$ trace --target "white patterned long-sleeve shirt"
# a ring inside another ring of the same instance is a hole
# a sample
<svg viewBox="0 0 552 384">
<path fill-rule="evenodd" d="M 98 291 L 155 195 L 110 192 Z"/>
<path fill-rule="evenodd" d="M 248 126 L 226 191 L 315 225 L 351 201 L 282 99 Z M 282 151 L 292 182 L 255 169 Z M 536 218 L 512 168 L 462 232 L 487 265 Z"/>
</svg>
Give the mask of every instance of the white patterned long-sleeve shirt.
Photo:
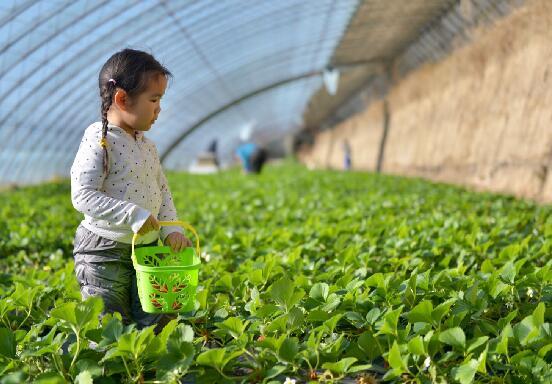
<svg viewBox="0 0 552 384">
<path fill-rule="evenodd" d="M 109 124 L 107 133 L 108 173 L 104 174 L 103 163 L 104 152 L 100 144 L 102 126 L 101 122 L 95 122 L 86 129 L 71 169 L 71 192 L 73 207 L 84 214 L 83 226 L 97 235 L 123 243 L 131 243 L 132 237 L 143 225 L 150 214 L 162 221 L 177 221 L 177 215 L 167 181 L 162 169 L 155 144 L 137 130 L 135 138 L 120 127 Z M 159 237 L 164 241 L 167 235 L 172 232 L 182 232 L 181 227 L 161 227 L 160 232 L 152 231 L 138 238 L 138 243 L 151 243 Z"/>
</svg>

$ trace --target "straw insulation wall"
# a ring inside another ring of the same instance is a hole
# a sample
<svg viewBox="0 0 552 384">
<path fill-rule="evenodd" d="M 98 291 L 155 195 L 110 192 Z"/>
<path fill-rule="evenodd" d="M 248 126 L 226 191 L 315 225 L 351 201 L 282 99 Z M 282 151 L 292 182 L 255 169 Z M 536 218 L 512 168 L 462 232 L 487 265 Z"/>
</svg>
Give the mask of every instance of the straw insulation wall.
<svg viewBox="0 0 552 384">
<path fill-rule="evenodd" d="M 502 192 L 552 202 L 552 101 L 552 2 L 545 0 L 533 0 L 490 26 L 471 32 L 471 43 L 455 50 L 446 58 L 436 63 L 427 64 L 395 81 L 388 93 L 389 123 L 381 171 L 388 173 L 423 177 L 435 180 L 466 185 L 480 189 Z M 372 101 L 359 113 L 329 130 L 321 132 L 311 148 L 303 148 L 298 156 L 310 166 L 339 168 L 343 165 L 343 140 L 347 138 L 351 144 L 354 169 L 375 170 L 384 125 L 383 101 Z"/>
</svg>

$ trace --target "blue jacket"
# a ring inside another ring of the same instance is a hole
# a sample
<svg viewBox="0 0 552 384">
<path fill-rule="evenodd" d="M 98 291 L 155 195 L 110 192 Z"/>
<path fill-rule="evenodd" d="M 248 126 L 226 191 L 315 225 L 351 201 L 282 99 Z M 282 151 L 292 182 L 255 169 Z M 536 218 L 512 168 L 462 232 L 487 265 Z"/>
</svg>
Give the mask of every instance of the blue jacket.
<svg viewBox="0 0 552 384">
<path fill-rule="evenodd" d="M 244 143 L 240 144 L 236 150 L 236 154 L 240 159 L 244 168 L 247 172 L 252 170 L 251 157 L 257 148 L 257 147 L 254 143 L 250 142 L 247 143 Z"/>
</svg>

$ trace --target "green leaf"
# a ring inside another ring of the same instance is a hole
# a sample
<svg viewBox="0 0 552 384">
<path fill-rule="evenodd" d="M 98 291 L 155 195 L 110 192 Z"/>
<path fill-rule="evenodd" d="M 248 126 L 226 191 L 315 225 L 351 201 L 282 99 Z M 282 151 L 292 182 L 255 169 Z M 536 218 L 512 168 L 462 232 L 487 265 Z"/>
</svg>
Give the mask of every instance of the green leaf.
<svg viewBox="0 0 552 384">
<path fill-rule="evenodd" d="M 538 354 L 538 356 L 544 359 L 549 352 L 552 351 L 552 343 L 550 343 L 546 345 L 539 349 Z"/>
<path fill-rule="evenodd" d="M 477 371 L 483 374 L 485 374 L 487 373 L 486 368 L 486 361 L 488 350 L 488 346 L 487 344 L 485 348 L 479 357 L 477 361 L 478 361 L 478 364 Z"/>
<path fill-rule="evenodd" d="M 284 333 L 286 330 L 287 325 L 289 317 L 287 314 L 282 315 L 277 317 L 273 320 L 266 326 L 265 331 L 267 333 Z"/>
<path fill-rule="evenodd" d="M 91 296 L 84 301 L 79 303 L 71 302 L 64 304 L 51 310 L 51 316 L 64 321 L 70 325 L 77 333 L 84 329 L 93 329 L 98 327 L 99 321 L 99 316 L 103 310 L 103 301 L 101 297 Z"/>
<path fill-rule="evenodd" d="M 273 304 L 267 304 L 262 306 L 257 309 L 256 316 L 260 318 L 266 318 L 271 316 L 274 312 L 278 311 L 278 307 Z"/>
<path fill-rule="evenodd" d="M 29 288 L 18 282 L 16 282 L 14 291 L 11 295 L 12 300 L 17 306 L 21 306 L 26 308 L 30 308 L 33 304 L 34 299 L 42 289 L 41 285 Z"/>
<path fill-rule="evenodd" d="M 250 321 L 242 322 L 241 318 L 235 317 L 230 317 L 225 320 L 221 323 L 217 323 L 216 326 L 220 329 L 224 330 L 230 334 L 233 338 L 238 339 L 244 332 L 249 322 Z"/>
<path fill-rule="evenodd" d="M 489 338 L 488 336 L 483 336 L 474 340 L 468 347 L 466 352 L 469 353 L 473 352 L 476 349 L 487 342 Z"/>
<path fill-rule="evenodd" d="M 242 350 L 238 350 L 230 353 L 225 353 L 225 354 L 222 367 L 221 370 L 223 370 L 226 365 L 232 360 L 237 357 L 243 354 L 243 352 Z"/>
<path fill-rule="evenodd" d="M 273 378 L 279 375 L 288 369 L 285 367 L 287 366 L 277 365 L 265 371 L 265 373 L 264 378 L 267 379 Z"/>
<path fill-rule="evenodd" d="M 0 328 L 0 355 L 12 359 L 16 359 L 16 342 L 14 334 L 10 329 L 4 328 Z"/>
<path fill-rule="evenodd" d="M 544 323 L 544 316 L 545 308 L 544 303 L 541 302 L 533 312 L 533 314 L 524 318 L 521 322 L 517 324 L 513 327 L 514 334 L 522 346 L 528 345 L 536 339 L 537 339 L 540 333 L 540 328 Z"/>
<path fill-rule="evenodd" d="M 424 344 L 423 340 L 421 336 L 417 336 L 413 338 L 408 342 L 408 351 L 413 354 L 420 356 L 426 355 L 425 347 Z"/>
<path fill-rule="evenodd" d="M 417 277 L 417 270 L 414 270 L 409 280 L 404 292 L 404 302 L 408 304 L 409 307 L 412 307 L 416 300 Z"/>
<path fill-rule="evenodd" d="M 395 340 L 389 352 L 387 358 L 389 365 L 394 369 L 395 373 L 399 375 L 404 372 L 408 372 L 408 369 L 401 355 L 399 346 Z"/>
<path fill-rule="evenodd" d="M 299 303 L 301 299 L 305 296 L 305 292 L 302 290 L 295 290 L 291 298 L 291 300 L 289 300 L 287 304 L 287 308 L 288 310 L 294 306 L 295 305 Z"/>
<path fill-rule="evenodd" d="M 184 343 L 192 343 L 194 338 L 194 332 L 191 326 L 180 323 L 168 337 L 166 340 L 167 346 L 168 351 L 170 352 L 171 348 L 176 348 L 178 351 L 178 345 Z"/>
<path fill-rule="evenodd" d="M 431 316 L 433 320 L 437 323 L 439 323 L 442 319 L 445 314 L 448 313 L 452 305 L 453 305 L 456 300 L 454 299 L 450 299 L 438 305 L 433 311 Z"/>
<path fill-rule="evenodd" d="M 256 341 L 257 345 L 263 348 L 266 348 L 277 354 L 281 341 L 273 337 L 266 336 L 263 341 Z"/>
<path fill-rule="evenodd" d="M 321 368 L 327 369 L 334 373 L 336 373 L 340 375 L 347 373 L 349 369 L 357 360 L 356 358 L 352 357 L 347 357 L 349 358 L 344 358 L 337 362 L 333 363 L 324 363 Z"/>
<path fill-rule="evenodd" d="M 291 309 L 292 306 L 296 304 L 301 300 L 305 293 L 301 290 L 295 290 L 294 285 L 292 281 L 284 277 L 272 284 L 269 290 L 270 297 L 279 305 L 287 310 Z"/>
<path fill-rule="evenodd" d="M 501 332 L 500 337 L 495 349 L 495 352 L 499 354 L 508 355 L 508 338 L 512 336 L 513 334 L 513 330 L 510 324 L 507 324 L 503 329 Z"/>
<path fill-rule="evenodd" d="M 488 281 L 489 293 L 492 298 L 495 299 L 503 292 L 507 289 L 508 289 L 509 286 L 503 282 L 494 274 L 493 275 Z"/>
<path fill-rule="evenodd" d="M 255 269 L 255 270 L 249 272 L 248 276 L 249 282 L 250 280 L 252 284 L 257 286 L 262 284 L 264 282 L 263 277 L 263 271 L 259 269 Z"/>
<path fill-rule="evenodd" d="M 369 287 L 383 287 L 384 285 L 384 281 L 383 274 L 378 272 L 372 275 L 367 279 L 366 278 L 365 284 Z"/>
<path fill-rule="evenodd" d="M 224 319 L 224 318 L 228 317 L 228 311 L 224 308 L 219 308 L 213 315 L 213 317 L 218 318 Z"/>
<path fill-rule="evenodd" d="M 364 281 L 356 279 L 355 279 L 346 284 L 348 285 L 346 285 L 345 289 L 349 291 L 353 291 L 363 286 L 364 285 Z"/>
<path fill-rule="evenodd" d="M 292 281 L 286 278 L 282 278 L 271 285 L 269 292 L 271 297 L 277 304 L 281 306 L 286 307 L 288 302 L 290 301 L 293 295 L 294 290 L 294 286 Z"/>
<path fill-rule="evenodd" d="M 292 338 L 286 338 L 282 343 L 278 351 L 278 355 L 280 359 L 284 361 L 289 363 L 293 362 L 299 350 L 298 339 L 294 337 Z"/>
<path fill-rule="evenodd" d="M 433 317 L 432 319 L 433 306 L 431 301 L 425 300 L 418 304 L 407 314 L 407 318 L 411 323 L 420 322 L 432 323 Z"/>
<path fill-rule="evenodd" d="M 544 315 L 546 310 L 544 302 L 540 302 L 537 306 L 533 312 L 533 322 L 536 328 L 537 327 L 541 327 L 544 323 Z"/>
<path fill-rule="evenodd" d="M 76 307 L 77 303 L 73 302 L 69 302 L 62 305 L 51 310 L 52 317 L 63 320 L 72 325 L 76 325 L 77 323 L 75 312 Z"/>
<path fill-rule="evenodd" d="M 347 311 L 344 315 L 345 318 L 353 325 L 357 328 L 362 328 L 365 323 L 365 319 L 357 312 L 351 311 Z"/>
<path fill-rule="evenodd" d="M 402 311 L 403 306 L 402 306 L 392 311 L 390 311 L 385 314 L 383 324 L 379 330 L 379 334 L 384 334 L 397 335 L 397 327 L 398 319 Z"/>
<path fill-rule="evenodd" d="M 343 314 L 338 314 L 331 317 L 331 318 L 325 321 L 324 322 L 324 326 L 326 329 L 328 333 L 333 333 L 338 323 L 343 316 Z"/>
<path fill-rule="evenodd" d="M 503 318 L 499 319 L 498 324 L 499 329 L 503 329 L 507 324 L 511 323 L 512 320 L 517 317 L 518 313 L 518 310 L 516 309 Z"/>
<path fill-rule="evenodd" d="M 150 326 L 140 330 L 133 330 L 129 333 L 124 333 L 118 340 L 113 349 L 109 350 L 104 356 L 103 360 L 111 359 L 117 356 L 126 356 L 135 360 L 140 360 L 158 358 L 165 348 L 162 344 L 161 339 L 154 334 L 154 326 Z"/>
<path fill-rule="evenodd" d="M 161 345 L 166 346 L 169 338 L 175 331 L 179 324 L 177 319 L 172 319 L 164 326 L 161 332 L 157 337 L 159 340 Z M 193 336 L 193 330 L 192 332 L 192 338 Z"/>
<path fill-rule="evenodd" d="M 93 384 L 93 379 L 92 374 L 87 370 L 83 370 L 85 371 L 78 372 L 80 373 L 76 376 L 75 381 L 76 384 Z"/>
<path fill-rule="evenodd" d="M 12 373 L 4 375 L 0 380 L 0 384 L 19 384 L 29 382 L 25 379 L 27 379 L 27 375 L 25 372 L 21 371 L 17 371 Z M 9 369 L 9 364 L 8 367 Z"/>
<path fill-rule="evenodd" d="M 331 317 L 330 316 L 327 312 L 320 310 L 311 310 L 307 315 L 307 321 L 312 322 L 322 322 L 327 320 Z"/>
<path fill-rule="evenodd" d="M 218 370 L 222 371 L 224 365 L 224 361 L 226 349 L 224 348 L 214 348 L 216 349 L 211 349 L 202 353 L 198 355 L 196 360 L 198 364 L 203 365 L 210 366 Z"/>
<path fill-rule="evenodd" d="M 458 327 L 454 327 L 444 331 L 439 334 L 439 341 L 458 348 L 463 350 L 465 347 L 465 341 L 466 343 L 464 331 Z"/>
<path fill-rule="evenodd" d="M 304 315 L 301 309 L 295 307 L 290 310 L 288 317 L 287 324 L 290 329 L 294 329 L 300 327 L 303 323 L 304 319 Z"/>
<path fill-rule="evenodd" d="M 337 294 L 333 293 L 328 296 L 326 304 L 324 304 L 321 308 L 322 310 L 327 312 L 331 312 L 339 305 L 341 301 L 340 297 Z"/>
<path fill-rule="evenodd" d="M 349 368 L 347 372 L 350 374 L 353 373 L 370 370 L 371 369 L 373 369 L 373 365 L 371 364 L 363 364 L 361 365 L 357 365 Z"/>
<path fill-rule="evenodd" d="M 233 290 L 232 275 L 228 274 L 223 274 L 216 282 L 216 286 L 221 288 L 225 291 L 229 292 Z"/>
<path fill-rule="evenodd" d="M 375 337 L 369 332 L 364 332 L 358 337 L 357 344 L 360 350 L 362 351 L 372 360 L 381 355 L 384 351 L 380 350 L 380 348 L 377 343 Z"/>
<path fill-rule="evenodd" d="M 381 312 L 379 308 L 375 307 L 376 308 L 372 308 L 366 315 L 366 321 L 370 324 L 374 324 L 379 318 L 381 314 Z"/>
<path fill-rule="evenodd" d="M 200 307 L 200 309 L 205 309 L 207 306 L 207 302 L 209 295 L 209 289 L 205 288 L 205 289 L 198 291 L 196 295 L 196 298 L 199 303 Z"/>
<path fill-rule="evenodd" d="M 325 302 L 329 294 L 329 285 L 325 283 L 317 283 L 312 286 L 312 287 L 309 293 L 309 297 L 313 298 L 312 299 Z"/>
<path fill-rule="evenodd" d="M 119 339 L 123 332 L 123 326 L 122 321 L 114 317 L 112 317 L 103 328 L 102 333 L 102 337 L 103 339 L 99 346 L 105 346 L 115 342 Z"/>
<path fill-rule="evenodd" d="M 96 360 L 87 358 L 83 358 L 85 359 L 79 359 L 76 363 L 76 367 L 78 372 L 86 371 L 90 374 L 91 378 L 94 378 L 102 375 L 102 368 L 101 368 Z"/>
<path fill-rule="evenodd" d="M 511 285 L 513 285 L 515 280 L 516 273 L 516 269 L 513 262 L 509 261 L 501 268 L 500 275 L 503 281 Z"/>
<path fill-rule="evenodd" d="M 185 374 L 192 363 L 195 352 L 195 349 L 192 343 L 188 341 L 183 341 L 189 339 L 189 330 L 179 328 L 175 333 L 168 341 L 167 348 L 167 352 L 159 358 L 156 364 L 158 369 L 157 374 L 158 378 L 165 382 L 178 382 L 178 379 Z M 190 326 L 192 334 L 194 333 Z M 187 324 L 185 327 L 189 327 Z"/>
<path fill-rule="evenodd" d="M 37 376 L 33 384 L 66 384 L 67 381 L 65 379 L 62 375 L 56 372 L 47 372 L 41 374 Z"/>
<path fill-rule="evenodd" d="M 492 273 L 495 269 L 492 263 L 489 259 L 485 259 L 481 264 L 481 271 L 484 273 Z"/>
<path fill-rule="evenodd" d="M 454 379 L 458 381 L 462 384 L 471 384 L 477 371 L 478 366 L 479 364 L 477 360 L 472 359 L 467 362 L 456 368 L 453 368 L 451 371 Z"/>
</svg>

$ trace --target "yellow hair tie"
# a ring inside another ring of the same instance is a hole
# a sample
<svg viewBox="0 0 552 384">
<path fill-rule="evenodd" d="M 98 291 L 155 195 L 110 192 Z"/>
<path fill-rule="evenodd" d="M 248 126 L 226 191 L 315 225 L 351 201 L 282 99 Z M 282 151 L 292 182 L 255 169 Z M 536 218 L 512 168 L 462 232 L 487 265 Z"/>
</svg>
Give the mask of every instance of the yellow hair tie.
<svg viewBox="0 0 552 384">
<path fill-rule="evenodd" d="M 100 141 L 100 146 L 103 148 L 107 148 L 107 143 L 108 145 L 106 138 L 102 138 Z"/>
</svg>

